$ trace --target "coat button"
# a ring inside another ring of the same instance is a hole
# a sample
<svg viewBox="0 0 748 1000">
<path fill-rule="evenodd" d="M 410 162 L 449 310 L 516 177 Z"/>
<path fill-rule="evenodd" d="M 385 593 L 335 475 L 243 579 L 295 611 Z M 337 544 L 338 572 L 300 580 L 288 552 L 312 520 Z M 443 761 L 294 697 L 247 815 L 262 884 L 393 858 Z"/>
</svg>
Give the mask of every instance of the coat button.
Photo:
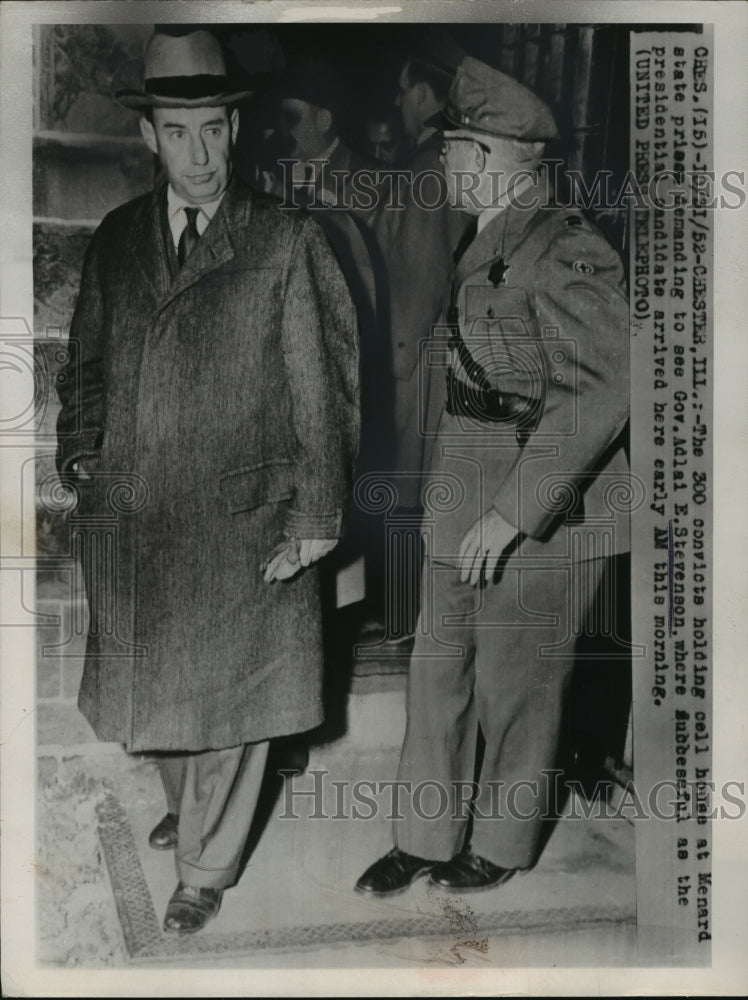
<svg viewBox="0 0 748 1000">
<path fill-rule="evenodd" d="M 405 344 L 405 342 L 403 341 L 399 341 L 397 346 L 400 348 L 404 348 Z"/>
</svg>

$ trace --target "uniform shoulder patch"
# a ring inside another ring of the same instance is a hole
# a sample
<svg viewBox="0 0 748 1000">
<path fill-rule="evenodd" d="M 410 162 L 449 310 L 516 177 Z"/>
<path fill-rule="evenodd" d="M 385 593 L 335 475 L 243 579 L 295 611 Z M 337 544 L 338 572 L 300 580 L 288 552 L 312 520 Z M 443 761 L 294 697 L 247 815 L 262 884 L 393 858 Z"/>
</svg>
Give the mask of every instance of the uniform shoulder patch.
<svg viewBox="0 0 748 1000">
<path fill-rule="evenodd" d="M 573 269 L 579 273 L 587 275 L 593 274 L 595 270 L 594 266 L 587 261 L 578 259 L 574 261 L 572 265 Z"/>
</svg>

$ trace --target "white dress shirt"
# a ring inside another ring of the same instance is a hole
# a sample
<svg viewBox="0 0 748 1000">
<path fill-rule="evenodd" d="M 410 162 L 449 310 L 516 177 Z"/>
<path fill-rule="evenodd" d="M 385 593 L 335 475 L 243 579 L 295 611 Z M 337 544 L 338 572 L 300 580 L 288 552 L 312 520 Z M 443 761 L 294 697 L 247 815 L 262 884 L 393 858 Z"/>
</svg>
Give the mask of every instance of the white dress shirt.
<svg viewBox="0 0 748 1000">
<path fill-rule="evenodd" d="M 169 224 L 175 249 L 178 248 L 180 236 L 187 224 L 187 218 L 184 209 L 193 207 L 199 209 L 196 222 L 198 233 L 202 235 L 216 212 L 224 196 L 225 192 L 215 200 L 197 205 L 191 205 L 174 192 L 170 184 L 167 189 L 167 212 Z"/>
</svg>

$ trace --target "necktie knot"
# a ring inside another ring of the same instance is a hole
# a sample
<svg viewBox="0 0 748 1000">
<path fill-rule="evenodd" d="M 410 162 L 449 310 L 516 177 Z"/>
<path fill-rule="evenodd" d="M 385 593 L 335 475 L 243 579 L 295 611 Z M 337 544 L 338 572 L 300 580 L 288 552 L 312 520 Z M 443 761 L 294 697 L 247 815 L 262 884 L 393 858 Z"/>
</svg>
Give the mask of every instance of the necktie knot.
<svg viewBox="0 0 748 1000">
<path fill-rule="evenodd" d="M 177 250 L 177 254 L 179 265 L 182 266 L 187 258 L 194 248 L 200 237 L 197 227 L 197 219 L 201 209 L 194 207 L 185 207 L 184 211 L 186 216 L 187 222 L 180 236 Z"/>
<path fill-rule="evenodd" d="M 195 235 L 199 235 L 197 228 L 197 220 L 200 210 L 198 207 L 185 207 L 185 213 L 187 220 L 187 227 L 193 231 Z"/>
</svg>

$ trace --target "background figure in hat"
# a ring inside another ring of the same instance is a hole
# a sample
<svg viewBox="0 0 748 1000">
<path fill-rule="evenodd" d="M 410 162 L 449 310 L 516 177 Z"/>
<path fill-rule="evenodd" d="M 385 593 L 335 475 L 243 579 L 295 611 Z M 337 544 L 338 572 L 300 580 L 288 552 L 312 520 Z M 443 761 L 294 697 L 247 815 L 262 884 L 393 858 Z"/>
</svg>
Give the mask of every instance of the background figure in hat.
<svg viewBox="0 0 748 1000">
<path fill-rule="evenodd" d="M 447 32 L 432 28 L 415 37 L 401 69 L 396 102 L 411 149 L 402 166 L 408 183 L 399 185 L 404 209 L 381 212 L 377 222 L 377 233 L 385 258 L 389 287 L 388 374 L 393 393 L 394 413 L 394 448 L 383 467 L 396 473 L 393 483 L 403 520 L 417 524 L 421 503 L 421 476 L 430 443 L 421 432 L 430 383 L 420 378 L 419 353 L 421 343 L 429 339 L 433 325 L 439 319 L 451 269 L 453 252 L 469 217 L 448 204 L 435 127 L 431 120 L 444 106 L 451 82 L 464 53 Z M 396 641 L 412 634 L 415 623 L 420 565 L 417 561 L 392 568 L 382 565 L 378 588 L 386 604 L 381 610 L 387 636 Z"/>
<path fill-rule="evenodd" d="M 464 59 L 446 102 L 442 153 L 451 200 L 474 216 L 475 225 L 459 247 L 446 317 L 446 375 L 427 487 L 440 504 L 429 511 L 429 555 L 424 567 L 424 600 L 411 661 L 407 701 L 408 722 L 398 778 L 409 791 L 429 789 L 414 806 L 402 795 L 403 820 L 394 822 L 395 849 L 364 872 L 358 890 L 378 894 L 400 891 L 426 871 L 435 885 L 450 892 L 493 888 L 536 861 L 543 828 L 554 812 L 554 779 L 564 696 L 574 663 L 575 640 L 593 626 L 593 604 L 614 599 L 602 586 L 611 556 L 628 548 L 628 521 L 612 499 L 618 490 L 628 491 L 628 469 L 622 441 L 628 414 L 628 309 L 622 263 L 600 233 L 577 209 L 550 208 L 539 159 L 556 130 L 549 109 L 521 84 L 475 59 Z M 597 614 L 612 616 L 608 602 Z"/>
<path fill-rule="evenodd" d="M 231 151 L 239 122 L 234 103 L 247 94 L 230 86 L 220 45 L 203 30 L 179 36 L 155 34 L 145 55 L 145 89 L 118 95 L 122 104 L 143 112 L 142 134 L 164 168 L 154 191 L 111 212 L 99 226 L 88 249 L 70 338 L 70 360 L 60 392 L 58 468 L 79 488 L 81 516 L 111 514 L 111 499 L 125 491 L 129 502 L 119 505 L 112 579 L 93 548 L 84 559 L 91 624 L 78 704 L 101 740 L 122 742 L 130 752 L 157 752 L 169 812 L 150 835 L 153 848 L 175 848 L 178 885 L 167 907 L 164 928 L 177 933 L 197 932 L 218 910 L 223 890 L 235 882 L 259 792 L 270 738 L 308 730 L 321 722 L 322 647 L 317 574 L 310 566 L 331 550 L 341 534 L 358 434 L 358 345 L 354 308 L 343 276 L 319 226 L 306 214 L 280 212 L 277 200 L 247 190 L 232 174 Z"/>
<path fill-rule="evenodd" d="M 393 416 L 391 380 L 388 376 L 387 328 L 389 295 L 388 280 L 381 247 L 376 237 L 376 221 L 384 211 L 385 195 L 376 193 L 377 173 L 382 164 L 352 149 L 343 138 L 342 107 L 345 103 L 345 74 L 327 64 L 311 61 L 290 66 L 280 77 L 274 90 L 276 130 L 267 138 L 278 160 L 274 183 L 270 190 L 283 199 L 286 210 L 302 207 L 311 212 L 322 227 L 344 273 L 356 305 L 359 322 L 361 358 L 361 430 L 357 474 L 364 477 L 370 470 L 382 468 L 392 454 Z M 352 508 L 346 542 L 332 560 L 341 564 L 364 555 L 365 573 L 382 550 L 382 537 L 372 526 L 372 519 Z M 366 191 L 359 187 L 357 178 L 366 175 Z"/>
<path fill-rule="evenodd" d="M 376 161 L 350 148 L 342 136 L 342 107 L 344 103 L 345 81 L 341 74 L 326 63 L 311 61 L 292 66 L 282 73 L 275 88 L 276 112 L 276 130 L 269 138 L 279 160 L 292 162 L 279 162 L 273 191 L 294 204 L 304 207 L 334 207 L 354 211 L 364 222 L 371 218 L 373 208 L 366 211 L 363 199 L 354 197 L 351 188 L 352 177 L 357 171 L 377 169 Z"/>
</svg>

